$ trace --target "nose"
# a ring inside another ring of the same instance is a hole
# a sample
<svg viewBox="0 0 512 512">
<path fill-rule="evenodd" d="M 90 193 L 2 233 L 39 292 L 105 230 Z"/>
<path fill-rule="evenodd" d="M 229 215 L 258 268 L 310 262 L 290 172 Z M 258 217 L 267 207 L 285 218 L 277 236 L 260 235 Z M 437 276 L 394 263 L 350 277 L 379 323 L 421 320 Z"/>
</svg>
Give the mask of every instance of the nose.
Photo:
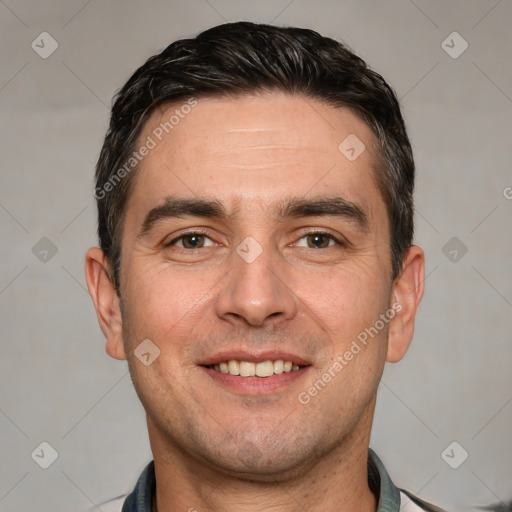
<svg viewBox="0 0 512 512">
<path fill-rule="evenodd" d="M 215 305 L 216 313 L 219 317 L 232 322 L 242 320 L 252 326 L 261 326 L 270 322 L 281 322 L 293 318 L 297 312 L 297 298 L 292 289 L 291 279 L 286 272 L 285 262 L 279 259 L 279 255 L 272 255 L 270 249 L 264 249 L 254 261 L 243 257 L 243 252 L 233 252 L 231 271 L 222 282 L 222 288 L 218 293 Z"/>
</svg>

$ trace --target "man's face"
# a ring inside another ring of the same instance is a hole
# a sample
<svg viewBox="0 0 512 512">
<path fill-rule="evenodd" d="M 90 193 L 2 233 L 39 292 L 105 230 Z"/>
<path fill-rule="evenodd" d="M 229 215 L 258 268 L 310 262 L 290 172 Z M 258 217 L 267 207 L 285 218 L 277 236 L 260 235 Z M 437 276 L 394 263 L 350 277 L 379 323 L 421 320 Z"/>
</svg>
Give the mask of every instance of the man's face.
<svg viewBox="0 0 512 512">
<path fill-rule="evenodd" d="M 160 142 L 152 133 L 179 105 L 153 113 L 140 138 L 141 144 L 150 136 L 158 143 L 140 163 L 124 222 L 120 281 L 124 348 L 136 390 L 146 410 L 152 444 L 187 455 L 219 470 L 258 475 L 290 471 L 324 454 L 343 441 L 369 434 L 376 390 L 386 356 L 388 325 L 384 325 L 341 369 L 333 372 L 333 363 L 347 352 L 360 333 L 371 327 L 393 304 L 388 215 L 372 174 L 375 138 L 365 123 L 351 111 L 291 95 L 268 93 L 250 97 L 202 99 Z M 150 365 L 144 365 L 133 353 L 143 340 L 150 340 L 161 352 Z M 230 375 L 223 363 L 241 361 L 239 371 L 251 373 L 259 361 L 259 372 L 280 372 L 267 377 Z M 340 152 L 339 146 L 352 133 L 367 147 L 354 161 L 349 147 Z M 303 395 L 320 379 L 324 382 L 306 404 Z M 213 202 L 213 207 L 191 210 L 189 202 Z M 300 370 L 285 372 L 286 361 Z M 322 376 L 331 368 L 329 383 Z"/>
</svg>

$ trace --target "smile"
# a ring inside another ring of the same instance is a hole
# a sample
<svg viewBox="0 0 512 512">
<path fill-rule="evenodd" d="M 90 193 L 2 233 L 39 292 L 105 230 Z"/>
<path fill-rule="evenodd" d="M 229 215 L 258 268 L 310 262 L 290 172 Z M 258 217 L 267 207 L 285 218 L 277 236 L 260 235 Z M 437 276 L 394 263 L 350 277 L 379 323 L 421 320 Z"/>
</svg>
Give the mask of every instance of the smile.
<svg viewBox="0 0 512 512">
<path fill-rule="evenodd" d="M 248 377 L 258 377 L 263 378 L 290 372 L 297 371 L 302 367 L 299 365 L 295 365 L 290 361 L 285 361 L 281 359 L 273 361 L 269 360 L 258 362 L 256 363 L 247 361 L 233 360 L 225 361 L 212 365 L 207 365 L 207 367 L 213 369 L 218 372 L 235 376 Z"/>
</svg>

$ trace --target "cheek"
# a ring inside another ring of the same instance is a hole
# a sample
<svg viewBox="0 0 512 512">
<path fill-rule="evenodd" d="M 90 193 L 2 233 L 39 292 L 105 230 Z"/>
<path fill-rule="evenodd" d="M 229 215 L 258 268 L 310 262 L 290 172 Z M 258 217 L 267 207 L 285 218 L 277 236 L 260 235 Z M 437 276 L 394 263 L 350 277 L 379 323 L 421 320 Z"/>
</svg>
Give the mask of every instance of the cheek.
<svg viewBox="0 0 512 512">
<path fill-rule="evenodd" d="M 217 280 L 214 275 L 190 269 L 175 269 L 165 262 L 145 261 L 141 258 L 136 258 L 126 265 L 126 274 L 131 277 L 125 281 L 126 285 L 123 290 L 126 305 L 123 323 L 127 322 L 127 336 L 129 343 L 137 343 L 137 340 L 150 339 L 160 347 L 162 351 L 168 351 L 172 347 L 174 351 L 179 348 L 179 340 L 186 340 L 190 338 L 192 328 L 204 319 L 204 307 L 211 298 L 211 292 Z"/>
<path fill-rule="evenodd" d="M 389 294 L 392 286 L 375 272 L 369 272 L 369 267 L 356 269 L 352 267 L 339 271 L 329 279 L 320 292 L 317 288 L 315 296 L 311 297 L 308 306 L 322 322 L 329 338 L 330 349 L 326 354 L 327 358 L 323 362 L 327 368 L 340 358 L 343 370 L 335 375 L 339 376 L 333 388 L 340 386 L 350 389 L 353 394 L 358 389 L 371 388 L 375 375 L 380 373 L 386 355 L 388 323 L 380 321 L 382 314 L 389 310 Z M 342 392 L 343 400 L 346 395 Z"/>
<path fill-rule="evenodd" d="M 332 269 L 324 275 L 312 278 L 305 276 L 300 280 L 303 297 L 308 300 L 308 306 L 318 313 L 333 329 L 343 327 L 344 331 L 348 328 L 366 326 L 369 322 L 373 323 L 379 315 L 388 309 L 388 299 L 391 287 L 384 277 L 376 268 L 375 262 L 348 264 L 336 269 Z"/>
</svg>

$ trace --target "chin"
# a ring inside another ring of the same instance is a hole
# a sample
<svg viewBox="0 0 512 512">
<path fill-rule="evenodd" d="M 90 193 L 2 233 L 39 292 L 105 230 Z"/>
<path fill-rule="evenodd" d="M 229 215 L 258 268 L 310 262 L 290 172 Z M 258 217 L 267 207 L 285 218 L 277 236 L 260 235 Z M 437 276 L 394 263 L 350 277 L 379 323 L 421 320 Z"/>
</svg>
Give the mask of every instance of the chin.
<svg viewBox="0 0 512 512">
<path fill-rule="evenodd" d="M 288 445 L 278 448 L 275 442 L 271 445 L 267 444 L 261 447 L 254 443 L 245 440 L 238 447 L 227 445 L 221 456 L 214 454 L 208 458 L 207 463 L 214 470 L 239 479 L 254 482 L 283 482 L 305 473 L 315 462 L 315 454 L 303 448 L 309 445 L 303 441 L 295 440 L 294 446 Z M 205 460 L 205 451 L 201 457 Z"/>
</svg>

